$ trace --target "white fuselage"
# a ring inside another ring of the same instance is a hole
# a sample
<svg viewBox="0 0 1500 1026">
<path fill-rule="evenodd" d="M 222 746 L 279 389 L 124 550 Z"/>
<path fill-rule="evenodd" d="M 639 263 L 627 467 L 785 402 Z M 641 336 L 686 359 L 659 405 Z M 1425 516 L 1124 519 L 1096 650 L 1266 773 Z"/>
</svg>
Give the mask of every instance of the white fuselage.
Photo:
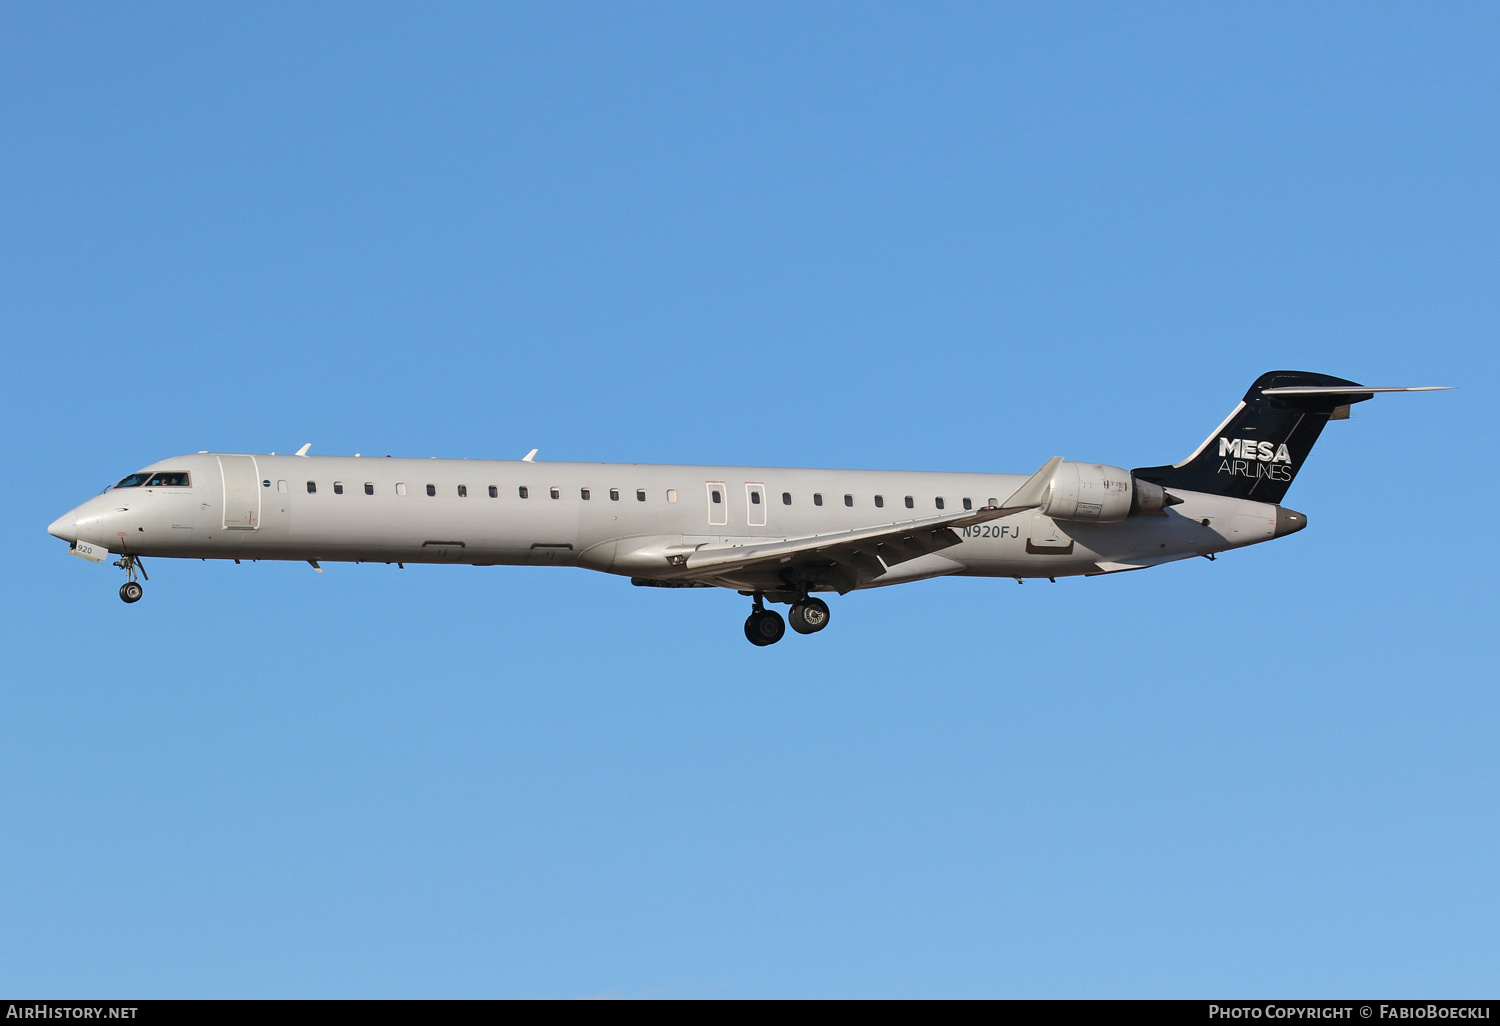
<svg viewBox="0 0 1500 1026">
<path fill-rule="evenodd" d="M 51 533 L 67 540 L 136 556 L 289 560 L 571 565 L 650 580 L 671 553 L 843 531 L 928 517 L 941 512 L 997 505 L 1026 481 L 1026 475 L 359 457 L 197 454 L 161 461 L 146 470 L 186 472 L 189 485 L 113 487 L 53 523 Z M 962 543 L 894 566 L 862 588 L 951 574 L 1027 578 L 1115 572 L 1253 544 L 1277 536 L 1277 505 L 1193 492 L 1178 492 L 1181 502 L 1159 515 L 1134 516 L 1117 523 L 1061 522 L 1030 510 L 959 531 Z M 773 590 L 754 577 L 718 581 L 725 586 Z"/>
</svg>

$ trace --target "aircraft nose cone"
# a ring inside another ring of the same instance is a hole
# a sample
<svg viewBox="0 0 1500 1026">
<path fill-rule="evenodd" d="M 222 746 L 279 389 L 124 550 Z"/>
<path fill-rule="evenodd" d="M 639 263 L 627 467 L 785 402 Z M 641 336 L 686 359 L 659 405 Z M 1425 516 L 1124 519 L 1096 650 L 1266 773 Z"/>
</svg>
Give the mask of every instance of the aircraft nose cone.
<svg viewBox="0 0 1500 1026">
<path fill-rule="evenodd" d="M 76 513 L 71 511 L 50 524 L 48 528 L 48 534 L 67 542 L 71 545 L 75 544 L 77 539 L 76 530 Z"/>
</svg>

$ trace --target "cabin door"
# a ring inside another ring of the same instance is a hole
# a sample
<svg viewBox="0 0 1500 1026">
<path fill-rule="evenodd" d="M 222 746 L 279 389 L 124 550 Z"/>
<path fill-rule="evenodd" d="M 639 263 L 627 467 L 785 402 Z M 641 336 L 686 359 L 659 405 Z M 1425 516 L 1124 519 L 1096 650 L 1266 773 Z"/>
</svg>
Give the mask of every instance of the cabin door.
<svg viewBox="0 0 1500 1026">
<path fill-rule="evenodd" d="M 255 457 L 244 455 L 222 455 L 217 457 L 221 470 L 223 485 L 222 523 L 225 529 L 254 530 L 260 526 L 260 485 Z"/>
</svg>

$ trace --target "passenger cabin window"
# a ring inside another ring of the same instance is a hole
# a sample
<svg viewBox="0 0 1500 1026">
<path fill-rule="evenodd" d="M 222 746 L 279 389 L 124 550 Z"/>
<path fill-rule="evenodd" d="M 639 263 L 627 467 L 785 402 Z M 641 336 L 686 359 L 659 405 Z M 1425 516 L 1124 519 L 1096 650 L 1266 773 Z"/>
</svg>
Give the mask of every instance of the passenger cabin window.
<svg viewBox="0 0 1500 1026">
<path fill-rule="evenodd" d="M 944 499 L 941 497 L 936 497 L 935 501 L 937 509 L 941 510 L 945 508 Z"/>
<path fill-rule="evenodd" d="M 426 484 L 426 494 L 430 497 L 435 497 L 436 493 L 436 489 L 434 484 Z"/>
<path fill-rule="evenodd" d="M 999 500 L 993 496 L 988 499 L 988 505 L 994 507 L 999 507 Z"/>
<path fill-rule="evenodd" d="M 643 489 L 638 489 L 636 493 L 637 500 L 641 502 L 646 502 L 646 491 Z"/>
<path fill-rule="evenodd" d="M 148 487 L 189 487 L 189 478 L 186 472 L 159 472 L 152 475 L 146 483 Z"/>
<path fill-rule="evenodd" d="M 277 490 L 279 493 L 286 494 L 289 492 L 289 486 L 287 481 L 283 479 L 278 479 L 277 484 Z"/>
<path fill-rule="evenodd" d="M 972 510 L 973 508 L 972 501 L 969 497 L 965 497 L 962 501 L 963 508 L 966 510 Z"/>
<path fill-rule="evenodd" d="M 488 487 L 488 494 L 490 498 L 498 498 L 498 487 L 493 485 Z"/>
<path fill-rule="evenodd" d="M 791 493 L 785 491 L 782 496 L 782 500 L 784 505 L 792 505 L 792 500 Z"/>
<path fill-rule="evenodd" d="M 711 501 L 716 504 L 723 502 L 721 493 L 717 490 L 713 490 L 711 493 Z"/>
<path fill-rule="evenodd" d="M 877 494 L 874 498 L 874 505 L 878 508 L 883 508 L 883 496 Z"/>
<path fill-rule="evenodd" d="M 609 491 L 609 498 L 613 501 L 619 501 L 620 495 L 619 489 L 615 488 L 611 488 Z"/>
<path fill-rule="evenodd" d="M 468 494 L 466 485 L 457 485 L 457 493 L 459 497 L 467 497 Z"/>
<path fill-rule="evenodd" d="M 752 504 L 757 505 L 761 504 L 761 496 L 760 492 L 751 490 L 750 495 L 750 500 Z"/>
<path fill-rule="evenodd" d="M 343 494 L 344 489 L 342 482 L 334 482 L 333 489 L 335 494 Z"/>
<path fill-rule="evenodd" d="M 669 503 L 674 503 L 678 501 L 678 492 L 674 489 L 668 489 L 666 495 Z"/>
<path fill-rule="evenodd" d="M 914 508 L 914 497 L 908 494 L 904 499 L 905 506 L 909 509 Z"/>
<path fill-rule="evenodd" d="M 582 488 L 580 491 L 580 496 L 582 500 L 590 500 L 590 489 L 586 488 Z"/>
<path fill-rule="evenodd" d="M 371 481 L 364 484 L 364 494 L 373 496 L 374 492 L 374 485 Z"/>
<path fill-rule="evenodd" d="M 848 507 L 852 507 L 854 504 L 853 496 L 850 494 L 844 494 L 844 504 Z"/>
<path fill-rule="evenodd" d="M 404 483 L 396 483 L 396 492 L 399 496 L 403 496 L 407 495 L 407 485 Z"/>
<path fill-rule="evenodd" d="M 823 498 L 821 493 L 814 493 L 813 500 L 815 506 L 823 506 Z"/>
<path fill-rule="evenodd" d="M 316 486 L 315 482 L 310 480 L 306 482 L 307 493 L 312 494 L 316 493 Z"/>
<path fill-rule="evenodd" d="M 518 493 L 520 498 L 525 499 L 529 497 L 529 489 L 525 486 L 519 486 Z"/>
<path fill-rule="evenodd" d="M 143 485 L 153 476 L 147 472 L 140 472 L 128 476 L 117 483 L 114 487 L 119 488 L 135 487 Z"/>
<path fill-rule="evenodd" d="M 555 500 L 560 499 L 560 489 L 556 487 L 552 487 L 550 490 L 550 497 Z"/>
</svg>

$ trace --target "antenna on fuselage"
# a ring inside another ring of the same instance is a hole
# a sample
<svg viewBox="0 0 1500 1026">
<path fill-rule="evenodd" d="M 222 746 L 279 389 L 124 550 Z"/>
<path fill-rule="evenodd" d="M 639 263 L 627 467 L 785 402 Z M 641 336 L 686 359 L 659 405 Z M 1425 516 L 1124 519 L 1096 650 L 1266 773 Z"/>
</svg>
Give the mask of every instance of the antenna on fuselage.
<svg viewBox="0 0 1500 1026">
<path fill-rule="evenodd" d="M 522 462 L 530 462 L 534 461 L 534 458 L 539 450 L 534 447 L 527 455 L 522 458 Z"/>
</svg>

